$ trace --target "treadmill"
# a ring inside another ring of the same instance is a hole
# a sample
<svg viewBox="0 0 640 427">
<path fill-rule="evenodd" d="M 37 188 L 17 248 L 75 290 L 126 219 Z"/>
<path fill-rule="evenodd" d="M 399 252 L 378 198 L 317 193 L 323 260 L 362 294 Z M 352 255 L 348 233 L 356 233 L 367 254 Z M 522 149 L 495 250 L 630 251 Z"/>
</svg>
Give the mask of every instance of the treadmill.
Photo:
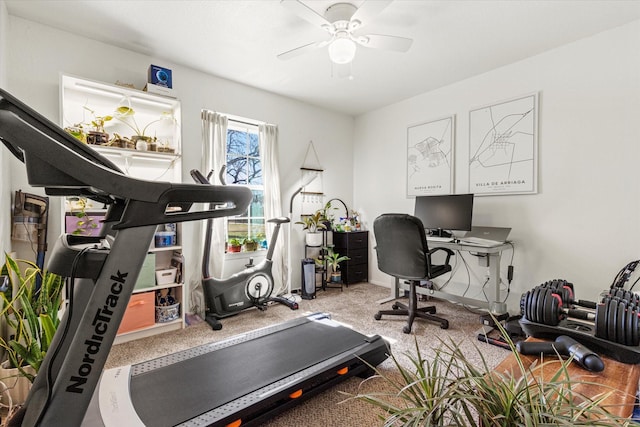
<svg viewBox="0 0 640 427">
<path fill-rule="evenodd" d="M 10 426 L 216 426 L 257 425 L 276 414 L 353 375 L 364 377 L 388 357 L 388 345 L 381 337 L 364 335 L 334 321 L 326 314 L 318 313 L 142 363 L 103 371 L 104 366 L 157 226 L 162 224 L 237 215 L 245 211 L 253 196 L 247 187 L 172 183 L 142 180 L 126 176 L 117 166 L 5 91 L 0 88 L 0 139 L 13 155 L 25 164 L 29 185 L 43 188 L 49 196 L 84 196 L 105 204 L 107 212 L 100 236 L 60 235 L 52 249 L 47 269 L 66 278 L 70 293 L 69 304 L 23 408 L 8 422 Z"/>
</svg>

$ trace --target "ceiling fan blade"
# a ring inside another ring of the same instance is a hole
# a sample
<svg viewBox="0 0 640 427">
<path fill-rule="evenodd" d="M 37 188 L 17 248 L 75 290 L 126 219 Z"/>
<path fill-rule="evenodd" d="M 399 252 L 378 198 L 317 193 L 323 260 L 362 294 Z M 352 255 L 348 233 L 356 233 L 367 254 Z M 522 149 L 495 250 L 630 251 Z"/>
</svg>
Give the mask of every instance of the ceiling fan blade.
<svg viewBox="0 0 640 427">
<path fill-rule="evenodd" d="M 318 27 L 323 28 L 331 27 L 331 23 L 329 22 L 322 16 L 317 13 L 312 9 L 298 0 L 281 0 L 281 4 L 293 13 L 297 15 L 301 18 L 305 20 Z"/>
<path fill-rule="evenodd" d="M 376 49 L 390 50 L 392 51 L 405 52 L 409 50 L 413 42 L 413 39 L 396 36 L 369 34 L 370 35 L 358 36 L 354 36 L 353 40 L 357 43 L 363 46 Z"/>
<path fill-rule="evenodd" d="M 376 16 L 384 10 L 393 0 L 367 0 L 359 7 L 352 17 L 351 20 L 352 29 L 359 28 L 370 22 Z"/>
<path fill-rule="evenodd" d="M 276 56 L 282 60 L 287 60 L 317 49 L 326 46 L 331 40 L 314 42 L 293 49 L 282 53 Z"/>
</svg>

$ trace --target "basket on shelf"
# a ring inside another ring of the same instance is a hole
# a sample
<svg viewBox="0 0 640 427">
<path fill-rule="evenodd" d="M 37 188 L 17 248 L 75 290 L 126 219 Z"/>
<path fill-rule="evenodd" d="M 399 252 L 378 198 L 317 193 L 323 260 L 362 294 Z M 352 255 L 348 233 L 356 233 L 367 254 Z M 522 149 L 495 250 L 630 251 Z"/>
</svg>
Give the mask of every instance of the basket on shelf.
<svg viewBox="0 0 640 427">
<path fill-rule="evenodd" d="M 179 319 L 180 315 L 180 305 L 171 294 L 171 288 L 166 288 L 157 291 L 156 296 L 155 317 L 156 323 L 164 323 Z"/>
<path fill-rule="evenodd" d="M 168 306 L 156 306 L 155 311 L 156 323 L 164 323 L 179 319 L 180 315 L 180 303 L 176 303 Z"/>
</svg>

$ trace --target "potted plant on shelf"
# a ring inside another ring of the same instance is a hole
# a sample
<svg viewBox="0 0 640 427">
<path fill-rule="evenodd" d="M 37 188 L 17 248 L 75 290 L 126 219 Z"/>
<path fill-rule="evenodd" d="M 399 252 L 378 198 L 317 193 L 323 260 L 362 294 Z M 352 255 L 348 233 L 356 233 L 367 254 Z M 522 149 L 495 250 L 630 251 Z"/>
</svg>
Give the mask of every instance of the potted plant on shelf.
<svg viewBox="0 0 640 427">
<path fill-rule="evenodd" d="M 64 128 L 65 131 L 77 139 L 86 144 L 87 142 L 87 136 L 84 130 L 84 126 L 83 123 L 77 123 L 70 126 Z"/>
<path fill-rule="evenodd" d="M 79 235 L 96 235 L 94 234 L 100 226 L 97 222 L 96 224 L 94 217 L 90 215 L 85 210 L 92 205 L 86 197 L 75 197 L 68 200 L 69 204 L 69 212 L 73 214 L 75 218 L 71 221 L 67 221 L 67 228 L 70 224 L 73 229 L 70 234 Z"/>
<path fill-rule="evenodd" d="M 258 242 L 259 247 L 262 249 L 267 249 L 268 247 L 268 242 L 267 242 L 265 233 L 261 233 L 263 232 L 256 234 L 256 239 Z"/>
<path fill-rule="evenodd" d="M 135 149 L 135 144 L 131 139 L 122 136 L 116 132 L 113 133 L 113 138 L 111 142 L 111 145 L 116 147 L 128 149 Z"/>
<path fill-rule="evenodd" d="M 235 238 L 231 238 L 228 242 L 227 247 L 228 252 L 233 253 L 241 252 L 242 246 L 242 245 L 239 239 Z"/>
<path fill-rule="evenodd" d="M 256 251 L 258 246 L 258 242 L 257 239 L 249 238 L 245 238 L 243 242 L 243 246 L 245 251 L 249 252 L 252 251 Z"/>
<path fill-rule="evenodd" d="M 326 229 L 326 225 L 323 222 L 323 215 L 321 209 L 312 214 L 304 216 L 301 221 L 295 223 L 303 225 L 303 230 L 308 230 L 305 236 L 306 246 L 312 246 L 316 247 L 322 245 L 323 239 L 322 233 L 318 230 L 322 230 Z"/>
<path fill-rule="evenodd" d="M 0 366 L 0 379 L 9 389 L 10 400 L 14 405 L 23 403 L 30 386 L 38 372 L 60 322 L 58 316 L 62 300 L 63 280 L 61 276 L 41 270 L 32 262 L 13 259 L 7 255 L 5 265 L 2 270 L 2 275 L 8 278 L 9 286 L 0 295 L 3 304 L 0 316 L 8 329 L 0 337 L 0 346 L 5 354 L 4 359 Z M 37 277 L 42 277 L 40 288 L 36 287 Z M 23 271 L 19 268 L 19 264 L 27 264 Z"/>
<path fill-rule="evenodd" d="M 350 210 L 349 215 L 349 222 L 351 226 L 352 230 L 359 231 L 361 228 L 360 217 L 360 213 L 354 210 Z"/>
<path fill-rule="evenodd" d="M 326 229 L 329 230 L 333 229 L 334 217 L 330 214 L 330 210 L 337 210 L 337 208 L 336 207 L 332 207 L 331 201 L 328 201 L 323 208 L 318 211 L 321 213 L 321 222 L 326 225 L 325 226 Z"/>
<path fill-rule="evenodd" d="M 86 140 L 88 144 L 97 145 L 103 145 L 108 144 L 109 140 L 109 134 L 105 130 L 105 126 L 106 122 L 111 121 L 113 117 L 109 115 L 104 116 L 100 116 L 96 115 L 95 111 L 88 108 L 89 107 L 84 106 L 84 108 L 92 114 L 94 118 L 91 122 L 91 126 L 93 126 L 93 130 L 89 131 L 86 136 Z"/>
<path fill-rule="evenodd" d="M 346 256 L 341 256 L 337 253 L 330 249 L 328 254 L 326 258 L 327 265 L 331 267 L 331 271 L 330 278 L 331 282 L 337 283 L 341 281 L 341 273 L 339 270 L 341 262 L 350 260 L 350 258 Z"/>
<path fill-rule="evenodd" d="M 131 138 L 135 146 L 135 150 L 146 151 L 157 151 L 157 138 L 146 135 L 146 132 L 151 125 L 166 119 L 170 119 L 173 120 L 171 113 L 167 112 L 162 113 L 161 117 L 148 123 L 142 127 L 139 126 L 135 118 L 135 110 L 129 106 L 125 105 L 116 108 L 114 117 L 134 131 L 135 133 Z"/>
</svg>

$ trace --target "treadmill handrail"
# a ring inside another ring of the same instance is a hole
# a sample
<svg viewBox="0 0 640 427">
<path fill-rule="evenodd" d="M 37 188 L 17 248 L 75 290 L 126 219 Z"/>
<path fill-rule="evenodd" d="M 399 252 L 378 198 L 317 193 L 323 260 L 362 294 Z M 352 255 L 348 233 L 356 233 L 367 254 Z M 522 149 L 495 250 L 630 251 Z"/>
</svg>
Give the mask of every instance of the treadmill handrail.
<svg viewBox="0 0 640 427">
<path fill-rule="evenodd" d="M 92 251 L 108 249 L 95 267 L 96 274 L 80 270 L 74 277 L 78 286 L 73 286 L 74 308 L 67 308 L 50 346 L 41 366 L 45 375 L 37 375 L 26 402 L 14 418 L 24 426 L 64 426 L 81 424 L 123 317 L 158 224 L 228 216 L 245 212 L 253 197 L 252 190 L 243 186 L 222 186 L 148 181 L 126 176 L 112 163 L 15 98 L 0 89 L 0 139 L 17 158 L 25 164 L 29 185 L 45 188 L 46 193 L 58 196 L 81 195 L 103 201 L 109 205 L 103 239 L 109 247 L 77 250 L 77 256 L 84 258 Z M 77 265 L 69 266 L 72 271 L 83 264 L 80 260 Z M 190 211 L 195 204 L 205 210 Z"/>
<path fill-rule="evenodd" d="M 196 220 L 241 214 L 246 210 L 252 198 L 252 192 L 246 187 L 207 186 L 198 184 L 176 184 L 168 182 L 142 180 L 125 175 L 111 162 L 73 137 L 5 91 L 0 88 L 0 139 L 18 159 L 25 163 L 30 185 L 44 187 L 47 192 L 57 195 L 95 195 L 103 200 L 120 198 L 143 205 L 136 215 L 114 226 L 114 229 L 144 225 Z M 204 203 L 203 211 L 187 212 L 194 203 Z M 171 206 L 179 209 L 170 210 Z"/>
</svg>

